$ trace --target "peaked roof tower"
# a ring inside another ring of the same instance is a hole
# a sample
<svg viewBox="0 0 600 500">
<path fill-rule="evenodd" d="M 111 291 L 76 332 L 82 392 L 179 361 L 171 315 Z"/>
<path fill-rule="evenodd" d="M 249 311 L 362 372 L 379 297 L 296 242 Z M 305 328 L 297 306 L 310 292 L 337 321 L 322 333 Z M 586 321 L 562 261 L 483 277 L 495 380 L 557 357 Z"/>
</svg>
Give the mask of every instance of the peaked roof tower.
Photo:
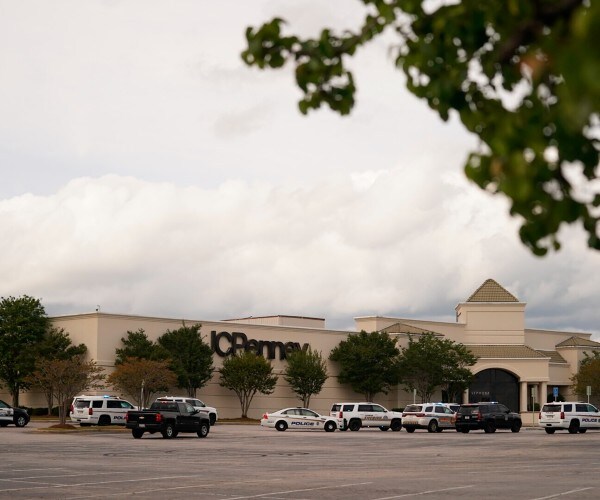
<svg viewBox="0 0 600 500">
<path fill-rule="evenodd" d="M 500 285 L 494 279 L 487 279 L 467 300 L 467 302 L 520 302 L 517 298 Z"/>
</svg>

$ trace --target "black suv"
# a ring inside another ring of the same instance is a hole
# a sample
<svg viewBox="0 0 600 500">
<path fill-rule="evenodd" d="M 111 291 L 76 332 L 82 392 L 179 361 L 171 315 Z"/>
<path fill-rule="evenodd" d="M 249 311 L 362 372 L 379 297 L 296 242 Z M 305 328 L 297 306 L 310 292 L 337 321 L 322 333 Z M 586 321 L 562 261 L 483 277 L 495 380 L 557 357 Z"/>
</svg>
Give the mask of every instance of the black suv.
<svg viewBox="0 0 600 500">
<path fill-rule="evenodd" d="M 513 432 L 519 432 L 522 425 L 521 416 L 517 413 L 512 412 L 509 408 L 502 404 L 493 402 L 462 404 L 456 415 L 455 427 L 457 432 L 467 433 L 471 430 L 483 429 L 487 433 L 492 433 L 499 429 L 509 429 Z"/>
</svg>

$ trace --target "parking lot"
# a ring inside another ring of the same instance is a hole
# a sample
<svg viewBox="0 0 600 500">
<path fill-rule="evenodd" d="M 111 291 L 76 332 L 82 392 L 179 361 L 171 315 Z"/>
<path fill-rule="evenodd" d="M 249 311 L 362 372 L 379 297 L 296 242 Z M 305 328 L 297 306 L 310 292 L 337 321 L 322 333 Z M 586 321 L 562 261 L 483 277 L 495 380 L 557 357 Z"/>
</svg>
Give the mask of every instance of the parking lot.
<svg viewBox="0 0 600 500">
<path fill-rule="evenodd" d="M 502 431 L 487 435 L 480 431 L 462 435 L 451 430 L 435 434 L 419 431 L 412 434 L 365 429 L 355 432 L 277 431 L 254 425 L 217 424 L 205 440 L 190 434 L 182 434 L 174 440 L 163 439 L 159 434 L 136 440 L 125 430 L 52 433 L 39 429 L 49 424 L 33 422 L 24 428 L 1 428 L 0 498 L 117 498 L 137 495 L 153 499 L 176 496 L 228 500 L 258 498 L 295 500 L 353 498 L 380 500 L 423 497 L 432 499 L 443 498 L 479 499 L 484 498 L 536 499 L 561 498 L 598 498 L 600 494 L 599 466 L 600 432 L 572 435 L 565 432 L 549 435 L 537 429 L 523 429 L 519 434 Z"/>
</svg>

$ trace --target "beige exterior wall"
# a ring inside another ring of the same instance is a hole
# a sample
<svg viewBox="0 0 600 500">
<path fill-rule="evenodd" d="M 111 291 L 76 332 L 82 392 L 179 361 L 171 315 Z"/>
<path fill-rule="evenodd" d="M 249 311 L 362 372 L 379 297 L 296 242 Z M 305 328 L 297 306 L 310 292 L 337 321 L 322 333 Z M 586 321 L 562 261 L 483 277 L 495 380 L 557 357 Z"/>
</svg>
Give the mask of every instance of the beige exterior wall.
<svg viewBox="0 0 600 500">
<path fill-rule="evenodd" d="M 553 386 L 559 386 L 562 395 L 570 394 L 571 378 L 578 368 L 585 351 L 591 351 L 594 347 L 555 347 L 562 342 L 577 337 L 589 343 L 591 334 L 524 328 L 525 304 L 520 302 L 501 303 L 467 302 L 457 305 L 457 321 L 453 323 L 391 317 L 367 316 L 355 319 L 356 331 L 380 331 L 386 328 L 405 333 L 392 333 L 402 348 L 408 344 L 409 334 L 422 331 L 432 331 L 451 340 L 484 349 L 491 346 L 527 346 L 536 350 L 559 353 L 567 363 L 553 361 L 546 355 L 521 359 L 514 357 L 502 358 L 482 356 L 472 369 L 475 374 L 487 369 L 500 369 L 508 371 L 518 378 L 521 410 L 525 410 L 529 389 L 537 388 L 540 401 L 551 391 Z M 321 393 L 311 398 L 311 408 L 326 414 L 335 401 L 361 401 L 363 397 L 337 382 L 337 367 L 328 360 L 330 351 L 353 332 L 326 329 L 324 320 L 319 318 L 288 316 L 254 317 L 222 321 L 187 320 L 98 313 L 57 317 L 52 319 L 54 326 L 64 328 L 75 344 L 82 343 L 87 345 L 89 359 L 93 359 L 109 373 L 114 370 L 115 350 L 122 346 L 121 339 L 127 336 L 127 332 L 143 329 L 150 340 L 154 341 L 168 330 L 173 330 L 185 325 L 201 324 L 201 333 L 207 343 L 212 344 L 212 331 L 217 335 L 224 331 L 219 347 L 224 352 L 230 347 L 227 335 L 244 334 L 247 339 L 272 342 L 306 344 L 323 355 L 330 375 Z M 275 392 L 269 396 L 256 395 L 249 411 L 249 417 L 258 418 L 267 410 L 274 410 L 289 406 L 298 406 L 300 402 L 282 377 L 286 362 L 277 356 L 272 362 L 275 373 L 280 376 Z M 234 393 L 219 386 L 219 376 L 216 372 L 209 384 L 198 391 L 197 396 L 210 405 L 217 407 L 222 418 L 231 418 L 240 416 L 240 405 Z M 399 387 L 387 394 L 379 394 L 374 401 L 389 408 L 402 407 L 413 402 L 413 396 Z M 41 394 L 32 391 L 21 396 L 22 405 L 43 407 L 46 401 Z M 217 348 L 213 358 L 216 371 L 222 366 L 223 358 Z M 173 388 L 170 394 L 183 394 L 182 390 Z M 9 395 L 0 392 L 0 398 L 9 399 Z M 441 392 L 432 399 L 441 401 Z M 105 392 L 115 393 L 110 388 L 106 388 Z"/>
</svg>

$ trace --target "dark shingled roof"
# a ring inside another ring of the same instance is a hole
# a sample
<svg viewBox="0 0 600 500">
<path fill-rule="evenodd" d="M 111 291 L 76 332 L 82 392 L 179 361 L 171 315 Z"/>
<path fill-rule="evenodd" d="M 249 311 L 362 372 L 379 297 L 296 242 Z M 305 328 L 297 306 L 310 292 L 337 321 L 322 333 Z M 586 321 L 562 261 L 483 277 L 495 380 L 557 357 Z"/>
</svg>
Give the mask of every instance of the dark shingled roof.
<svg viewBox="0 0 600 500">
<path fill-rule="evenodd" d="M 487 279 L 467 300 L 467 302 L 520 302 L 517 298 L 492 279 Z"/>
<path fill-rule="evenodd" d="M 385 328 L 381 330 L 381 332 L 388 333 L 400 333 L 413 334 L 417 335 L 424 334 L 430 332 L 430 330 L 426 330 L 418 327 L 398 322 Z"/>
<path fill-rule="evenodd" d="M 568 339 L 557 344 L 556 347 L 591 347 L 600 348 L 600 343 L 584 338 L 573 336 Z"/>
<path fill-rule="evenodd" d="M 467 345 L 466 347 L 478 358 L 501 359 L 511 358 L 513 359 L 536 358 L 544 358 L 549 357 L 525 345 Z"/>
</svg>

